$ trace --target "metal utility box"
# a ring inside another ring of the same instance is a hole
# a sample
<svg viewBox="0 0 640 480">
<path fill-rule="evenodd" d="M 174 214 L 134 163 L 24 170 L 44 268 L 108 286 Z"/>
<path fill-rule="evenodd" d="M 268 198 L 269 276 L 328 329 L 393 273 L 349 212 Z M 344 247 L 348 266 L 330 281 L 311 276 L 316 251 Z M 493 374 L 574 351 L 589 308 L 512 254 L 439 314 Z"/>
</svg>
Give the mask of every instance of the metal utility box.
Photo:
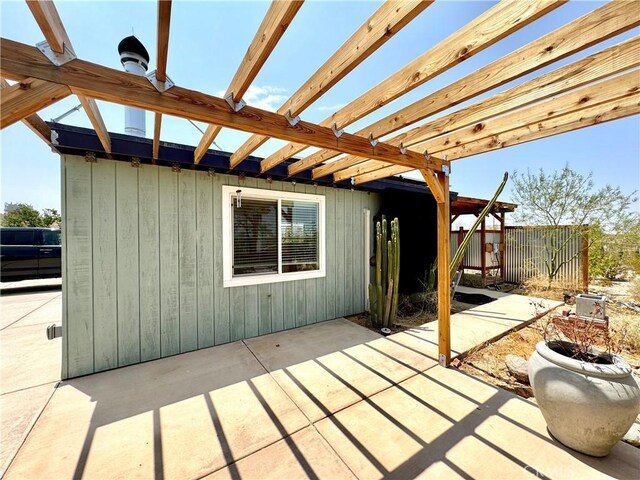
<svg viewBox="0 0 640 480">
<path fill-rule="evenodd" d="M 578 316 L 604 320 L 606 319 L 606 297 L 602 295 L 582 294 L 578 294 L 576 297 L 576 313 Z"/>
</svg>

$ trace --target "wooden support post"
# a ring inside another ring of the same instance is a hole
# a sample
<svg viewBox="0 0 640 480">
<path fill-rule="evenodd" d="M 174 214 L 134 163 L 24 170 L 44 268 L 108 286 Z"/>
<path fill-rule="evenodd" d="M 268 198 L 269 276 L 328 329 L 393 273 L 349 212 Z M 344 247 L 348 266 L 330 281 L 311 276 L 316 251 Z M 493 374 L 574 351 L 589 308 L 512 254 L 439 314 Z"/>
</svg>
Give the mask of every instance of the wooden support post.
<svg viewBox="0 0 640 480">
<path fill-rule="evenodd" d="M 486 282 L 486 218 L 482 220 L 480 231 L 480 240 L 481 246 L 480 251 L 481 259 L 480 257 L 481 263 L 481 274 L 483 285 L 483 287 Z"/>
<path fill-rule="evenodd" d="M 583 286 L 583 293 L 589 293 L 589 248 L 588 233 L 588 229 L 585 225 L 583 236 L 582 259 Z"/>
<path fill-rule="evenodd" d="M 500 251 L 499 255 L 500 263 L 500 267 L 501 281 L 505 283 L 506 249 L 506 240 L 505 217 L 505 213 L 501 211 L 500 218 Z"/>
<path fill-rule="evenodd" d="M 450 345 L 450 274 L 449 270 L 450 256 L 450 208 L 449 185 L 449 177 L 441 172 L 437 172 L 437 179 L 444 194 L 443 202 L 437 202 L 437 235 L 438 265 L 438 333 L 439 364 L 442 366 L 448 366 L 451 360 Z"/>
</svg>

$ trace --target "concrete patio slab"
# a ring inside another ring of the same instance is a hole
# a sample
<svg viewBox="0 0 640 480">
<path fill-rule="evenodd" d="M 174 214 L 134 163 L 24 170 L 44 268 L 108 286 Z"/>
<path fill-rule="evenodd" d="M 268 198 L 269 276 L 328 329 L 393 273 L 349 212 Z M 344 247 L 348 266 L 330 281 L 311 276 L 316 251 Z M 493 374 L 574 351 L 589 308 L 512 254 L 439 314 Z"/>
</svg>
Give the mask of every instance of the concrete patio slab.
<svg viewBox="0 0 640 480">
<path fill-rule="evenodd" d="M 315 478 L 338 479 L 350 480 L 356 478 L 313 427 L 308 427 L 232 465 L 205 477 L 206 480 L 247 479 L 273 480 Z"/>
<path fill-rule="evenodd" d="M 54 391 L 55 383 L 51 383 L 42 386 L 25 389 L 10 393 L 0 395 L 0 476 L 2 476 L 22 444 L 35 421 Z"/>
<path fill-rule="evenodd" d="M 246 344 L 266 369 L 270 372 L 351 347 L 372 340 L 379 339 L 380 335 L 343 318 L 319 323 L 303 327 L 245 340 Z"/>
<path fill-rule="evenodd" d="M 541 413 L 532 403 L 453 369 L 435 367 L 425 372 L 317 423 L 318 430 L 358 478 L 522 478 L 537 475 L 543 478 L 636 478 L 640 451 L 620 442 L 608 458 L 596 459 L 573 452 L 552 439 L 547 432 Z"/>
<path fill-rule="evenodd" d="M 0 374 L 0 390 L 3 394 L 43 384 L 55 382 L 60 379 L 61 365 L 61 338 L 47 340 L 45 326 L 37 324 L 20 327 L 11 327 L 0 331 L 0 342 L 2 346 L 0 356 L 2 367 Z"/>
<path fill-rule="evenodd" d="M 238 460 L 302 429 L 309 424 L 306 419 L 263 368 L 241 341 L 225 345 L 63 382 L 59 387 L 6 474 L 6 478 L 80 478 L 198 478 Z"/>
<path fill-rule="evenodd" d="M 22 327 L 32 325 L 39 325 L 43 326 L 43 332 L 46 332 L 46 326 L 53 324 L 61 325 L 62 309 L 62 296 L 58 291 L 58 294 L 49 299 L 45 302 L 41 304 L 41 306 L 11 325 L 9 328 Z"/>
<path fill-rule="evenodd" d="M 56 298 L 61 297 L 61 292 L 57 291 L 52 291 L 48 292 L 43 292 L 27 294 L 20 294 L 4 295 L 0 296 L 0 329 L 4 329 L 14 324 L 23 318 L 36 311 L 44 305 Z M 61 322 L 61 316 L 58 314 L 57 322 Z"/>
</svg>

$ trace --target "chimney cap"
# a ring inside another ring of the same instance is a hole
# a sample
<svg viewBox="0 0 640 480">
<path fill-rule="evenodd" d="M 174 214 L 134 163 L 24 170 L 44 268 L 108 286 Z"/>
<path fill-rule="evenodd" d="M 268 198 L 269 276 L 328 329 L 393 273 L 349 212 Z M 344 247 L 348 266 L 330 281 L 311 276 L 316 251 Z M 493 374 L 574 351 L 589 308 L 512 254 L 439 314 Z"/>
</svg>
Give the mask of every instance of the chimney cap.
<svg viewBox="0 0 640 480">
<path fill-rule="evenodd" d="M 127 37 L 120 41 L 118 45 L 118 51 L 120 55 L 127 52 L 136 54 L 144 59 L 148 63 L 150 58 L 148 52 L 144 46 L 136 36 L 132 35 Z"/>
</svg>

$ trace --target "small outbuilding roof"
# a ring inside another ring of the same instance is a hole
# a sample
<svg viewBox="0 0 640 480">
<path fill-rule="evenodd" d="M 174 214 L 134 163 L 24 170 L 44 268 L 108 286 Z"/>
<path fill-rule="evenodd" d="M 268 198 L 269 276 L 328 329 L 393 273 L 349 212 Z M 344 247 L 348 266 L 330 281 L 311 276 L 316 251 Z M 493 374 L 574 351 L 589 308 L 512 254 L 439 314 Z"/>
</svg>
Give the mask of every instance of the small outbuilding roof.
<svg viewBox="0 0 640 480">
<path fill-rule="evenodd" d="M 479 214 L 488 204 L 489 200 L 458 196 L 451 201 L 451 215 Z M 496 202 L 492 210 L 493 213 L 502 213 L 513 212 L 518 204 L 502 202 Z"/>
</svg>

